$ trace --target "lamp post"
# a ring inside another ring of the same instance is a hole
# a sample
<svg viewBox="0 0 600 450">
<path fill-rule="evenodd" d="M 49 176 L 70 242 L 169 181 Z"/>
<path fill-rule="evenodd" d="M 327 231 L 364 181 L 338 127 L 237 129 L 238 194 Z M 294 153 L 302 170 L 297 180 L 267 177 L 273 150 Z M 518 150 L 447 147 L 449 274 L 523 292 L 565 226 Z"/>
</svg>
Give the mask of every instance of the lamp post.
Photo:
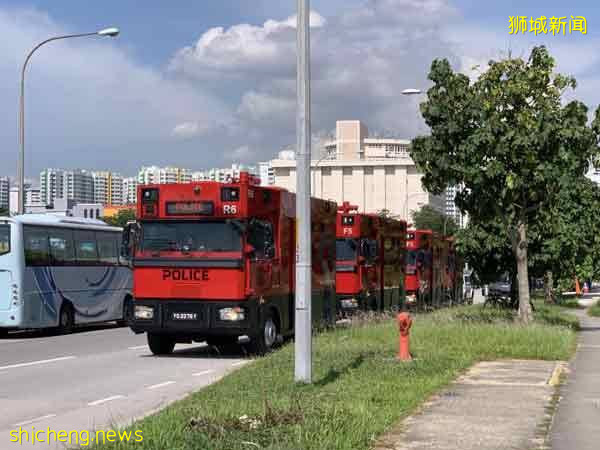
<svg viewBox="0 0 600 450">
<path fill-rule="evenodd" d="M 297 174 L 296 207 L 297 241 L 295 312 L 295 382 L 312 383 L 312 285 L 311 272 L 312 268 L 311 259 L 311 170 L 311 129 L 310 106 L 311 102 L 310 79 L 310 26 L 309 22 L 310 0 L 297 0 L 297 115 L 296 119 L 297 139 Z"/>
<path fill-rule="evenodd" d="M 116 37 L 120 32 L 118 28 L 111 27 L 100 30 L 96 32 L 75 34 L 58 36 L 47 39 L 36 45 L 28 54 L 22 67 L 21 75 L 20 94 L 19 134 L 20 138 L 20 148 L 17 174 L 18 182 L 18 214 L 24 214 L 25 194 L 24 186 L 25 158 L 25 125 L 24 102 L 25 76 L 27 65 L 36 50 L 47 43 L 58 40 L 73 38 L 92 36 L 103 36 Z"/>
</svg>

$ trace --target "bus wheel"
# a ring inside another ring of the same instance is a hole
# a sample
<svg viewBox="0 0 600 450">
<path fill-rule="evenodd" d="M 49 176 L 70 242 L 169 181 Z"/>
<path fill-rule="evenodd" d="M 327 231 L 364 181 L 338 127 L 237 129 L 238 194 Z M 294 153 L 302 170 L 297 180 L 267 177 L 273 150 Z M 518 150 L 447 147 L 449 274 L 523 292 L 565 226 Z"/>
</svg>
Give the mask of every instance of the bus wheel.
<svg viewBox="0 0 600 450">
<path fill-rule="evenodd" d="M 174 349 L 175 345 L 175 340 L 167 335 L 156 334 L 152 333 L 147 333 L 147 340 L 149 347 L 151 351 L 154 355 L 167 355 L 172 353 Z"/>
<path fill-rule="evenodd" d="M 73 331 L 74 321 L 74 313 L 73 309 L 71 305 L 65 302 L 61 308 L 59 316 L 59 320 L 58 331 L 62 334 L 69 334 Z"/>
<path fill-rule="evenodd" d="M 256 354 L 263 355 L 271 351 L 274 345 L 276 344 L 278 335 L 278 327 L 273 315 L 269 311 L 261 322 L 261 326 L 258 334 L 252 338 L 249 347 L 250 352 Z"/>
<path fill-rule="evenodd" d="M 131 297 L 127 296 L 123 302 L 123 306 L 122 319 L 117 321 L 117 325 L 121 327 L 128 326 L 131 321 L 133 317 L 133 303 Z"/>
</svg>

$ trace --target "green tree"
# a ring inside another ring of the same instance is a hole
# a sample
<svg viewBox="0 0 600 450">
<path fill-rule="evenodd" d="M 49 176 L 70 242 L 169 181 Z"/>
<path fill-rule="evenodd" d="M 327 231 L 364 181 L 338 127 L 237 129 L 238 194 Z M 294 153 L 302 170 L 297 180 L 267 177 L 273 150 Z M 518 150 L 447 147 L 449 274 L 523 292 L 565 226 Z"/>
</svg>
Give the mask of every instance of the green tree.
<svg viewBox="0 0 600 450">
<path fill-rule="evenodd" d="M 429 205 L 424 205 L 418 210 L 411 212 L 414 228 L 421 229 L 430 229 L 437 233 L 444 234 L 449 236 L 454 235 L 459 228 L 453 218 L 442 213 Z"/>
<path fill-rule="evenodd" d="M 5 208 L 0 208 L 0 216 L 1 216 L 5 217 L 10 215 L 9 212 L 9 210 Z"/>
<path fill-rule="evenodd" d="M 106 217 L 102 218 L 103 221 L 112 226 L 119 227 L 123 228 L 129 221 L 134 221 L 136 217 L 136 213 L 135 209 L 122 209 L 115 215 L 111 217 Z"/>
<path fill-rule="evenodd" d="M 433 83 L 421 108 L 424 119 L 431 129 L 431 135 L 415 139 L 411 148 L 411 156 L 424 174 L 423 183 L 430 192 L 440 195 L 449 184 L 461 186 L 456 198 L 457 205 L 477 223 L 500 220 L 512 250 L 518 273 L 519 317 L 524 324 L 532 319 L 528 280 L 528 226 L 538 220 L 541 210 L 554 202 L 562 181 L 579 178 L 586 172 L 588 162 L 597 151 L 597 137 L 600 126 L 599 111 L 592 126 L 588 126 L 587 106 L 577 101 L 562 104 L 562 95 L 566 89 L 576 87 L 575 79 L 555 72 L 555 62 L 544 46 L 533 48 L 529 59 L 515 58 L 489 62 L 489 68 L 472 83 L 466 75 L 454 72 L 447 60 L 433 60 L 429 76 Z"/>
</svg>

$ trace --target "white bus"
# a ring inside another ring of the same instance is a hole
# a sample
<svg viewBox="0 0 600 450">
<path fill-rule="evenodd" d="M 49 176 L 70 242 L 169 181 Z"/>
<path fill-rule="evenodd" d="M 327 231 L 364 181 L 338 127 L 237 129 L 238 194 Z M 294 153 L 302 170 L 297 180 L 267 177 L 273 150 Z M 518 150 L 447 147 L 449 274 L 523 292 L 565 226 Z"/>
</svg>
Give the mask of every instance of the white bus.
<svg viewBox="0 0 600 450">
<path fill-rule="evenodd" d="M 123 231 L 119 228 L 111 227 L 98 220 L 32 214 L 9 218 L 0 216 L 0 335 L 6 335 L 9 330 L 58 327 L 62 333 L 69 333 L 75 325 L 117 320 L 126 325 L 132 306 L 131 286 L 132 282 L 131 271 L 126 261 L 119 258 Z"/>
</svg>

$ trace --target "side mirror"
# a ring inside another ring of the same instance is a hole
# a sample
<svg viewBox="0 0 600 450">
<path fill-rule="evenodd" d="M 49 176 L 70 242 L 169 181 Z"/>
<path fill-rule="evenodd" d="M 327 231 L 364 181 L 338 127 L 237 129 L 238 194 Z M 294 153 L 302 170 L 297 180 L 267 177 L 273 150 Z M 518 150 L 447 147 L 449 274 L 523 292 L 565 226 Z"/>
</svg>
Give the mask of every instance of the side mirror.
<svg viewBox="0 0 600 450">
<path fill-rule="evenodd" d="M 125 259 L 131 259 L 130 243 L 131 245 L 131 232 L 132 228 L 130 224 L 125 226 L 123 232 L 120 252 L 120 256 Z"/>
<path fill-rule="evenodd" d="M 250 256 L 255 252 L 255 247 L 250 244 L 246 244 L 244 247 L 244 251 L 245 255 Z"/>
</svg>

